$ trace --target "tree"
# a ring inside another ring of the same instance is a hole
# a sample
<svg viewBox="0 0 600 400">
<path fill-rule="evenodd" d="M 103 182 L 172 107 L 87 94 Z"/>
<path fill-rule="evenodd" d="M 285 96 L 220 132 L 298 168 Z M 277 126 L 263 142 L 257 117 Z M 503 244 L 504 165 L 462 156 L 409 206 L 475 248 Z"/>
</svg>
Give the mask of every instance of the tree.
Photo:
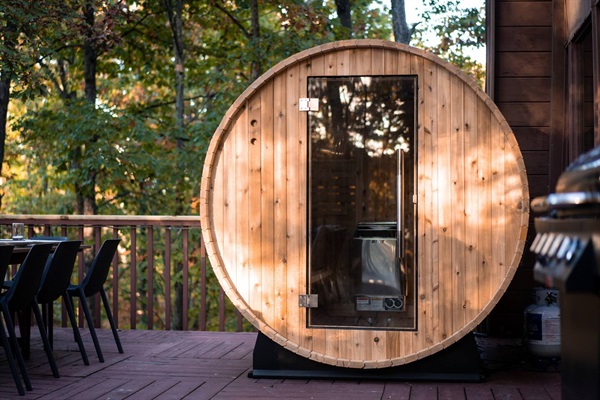
<svg viewBox="0 0 600 400">
<path fill-rule="evenodd" d="M 468 54 L 469 50 L 485 47 L 485 16 L 484 1 L 482 0 L 480 6 L 472 7 L 464 7 L 460 0 L 425 0 L 425 8 L 420 17 L 420 23 L 414 29 L 412 44 L 430 51 L 436 54 L 474 76 L 482 87 L 485 80 L 485 73 L 484 66 L 477 62 Z"/>
<path fill-rule="evenodd" d="M 400 43 L 409 44 L 413 31 L 412 29 L 409 29 L 406 19 L 405 0 L 391 0 L 391 5 L 392 21 L 394 37 L 395 41 Z"/>
<path fill-rule="evenodd" d="M 34 66 L 38 60 L 47 56 L 53 52 L 53 45 L 60 42 L 63 31 L 59 27 L 59 20 L 69 20 L 72 15 L 64 2 L 59 0 L 47 0 L 42 8 L 34 2 L 25 2 L 17 0 L 5 0 L 0 3 L 0 57 L 0 176 L 3 176 L 2 171 L 5 158 L 5 146 L 7 134 L 8 110 L 11 96 L 24 99 L 43 93 L 43 88 L 36 79 L 36 72 Z M 0 193 L 0 209 L 2 205 L 4 193 Z M 11 92 L 16 85 L 16 92 Z"/>
</svg>

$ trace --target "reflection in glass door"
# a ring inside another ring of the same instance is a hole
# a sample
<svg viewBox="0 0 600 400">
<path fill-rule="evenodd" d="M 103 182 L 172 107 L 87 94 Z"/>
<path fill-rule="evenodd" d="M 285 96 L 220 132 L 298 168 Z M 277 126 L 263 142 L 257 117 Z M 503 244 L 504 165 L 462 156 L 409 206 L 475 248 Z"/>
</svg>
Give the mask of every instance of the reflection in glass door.
<svg viewBox="0 0 600 400">
<path fill-rule="evenodd" d="M 318 109 L 309 112 L 309 282 L 309 293 L 319 300 L 308 309 L 308 321 L 310 327 L 344 327 L 390 329 L 416 329 L 416 266 L 414 261 L 416 204 L 414 200 L 416 166 L 415 147 L 417 76 L 356 76 L 352 77 L 308 77 L 308 93 L 310 98 L 318 100 Z"/>
</svg>

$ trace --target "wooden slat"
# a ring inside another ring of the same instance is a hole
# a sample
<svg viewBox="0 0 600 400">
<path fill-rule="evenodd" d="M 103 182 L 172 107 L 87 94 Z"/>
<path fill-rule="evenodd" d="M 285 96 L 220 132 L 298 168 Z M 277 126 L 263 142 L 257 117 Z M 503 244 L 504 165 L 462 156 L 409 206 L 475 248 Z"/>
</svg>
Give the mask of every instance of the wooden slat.
<svg viewBox="0 0 600 400">
<path fill-rule="evenodd" d="M 466 313 L 467 302 L 465 277 L 466 261 L 466 209 L 465 192 L 466 188 L 465 179 L 465 164 L 467 149 L 465 145 L 464 120 L 465 107 L 464 96 L 464 85 L 459 78 L 451 76 L 451 130 L 450 153 L 451 157 L 450 164 L 452 190 L 451 195 L 452 206 L 451 223 L 452 240 L 451 244 L 452 264 L 451 268 L 452 292 L 452 332 L 458 331 L 467 324 Z"/>
<path fill-rule="evenodd" d="M 286 335 L 287 327 L 285 320 L 285 314 L 287 298 L 287 280 L 280 278 L 287 276 L 287 259 L 288 255 L 287 242 L 287 194 L 287 178 L 286 174 L 287 158 L 287 141 L 286 128 L 287 124 L 286 91 L 285 80 L 281 77 L 276 77 L 274 83 L 274 100 L 273 104 L 274 122 L 274 169 L 275 173 L 274 184 L 274 218 L 277 222 L 274 227 L 274 264 L 275 288 L 273 309 L 274 315 L 273 328 L 282 335 Z"/>
<path fill-rule="evenodd" d="M 479 214 L 479 188 L 477 140 L 479 130 L 477 109 L 479 101 L 474 92 L 464 91 L 464 119 L 465 133 L 464 137 L 465 159 L 465 196 L 470 202 L 465 208 L 465 247 L 466 245 L 464 278 L 467 284 L 465 296 L 467 321 L 474 321 L 481 306 L 479 299 L 479 285 L 470 283 L 479 281 L 478 271 L 480 263 L 480 254 L 478 246 L 478 231 L 477 227 L 481 220 Z"/>
<path fill-rule="evenodd" d="M 260 207 L 261 234 L 260 238 L 261 264 L 271 265 L 273 268 L 257 268 L 261 275 L 261 294 L 260 309 L 265 322 L 272 326 L 278 315 L 275 314 L 275 285 L 280 279 L 275 274 L 274 244 L 275 238 L 274 234 L 276 222 L 274 211 L 275 201 L 275 193 L 274 189 L 275 181 L 274 149 L 275 143 L 273 107 L 274 98 L 273 80 L 268 80 L 260 94 L 260 124 L 261 140 L 260 147 L 261 151 L 260 158 L 260 201 L 256 205 Z"/>
<path fill-rule="evenodd" d="M 301 262 L 301 249 L 304 242 L 302 238 L 304 234 L 298 219 L 302 208 L 300 203 L 304 197 L 304 188 L 300 185 L 303 161 L 300 157 L 299 147 L 304 139 L 303 132 L 299 131 L 298 100 L 301 96 L 299 75 L 301 66 L 296 65 L 290 67 L 287 72 L 286 91 L 287 100 L 286 111 L 286 124 L 288 128 L 286 132 L 286 154 L 287 166 L 286 170 L 287 178 L 286 196 L 287 200 L 286 208 L 287 244 L 287 261 L 288 273 L 285 278 L 287 290 L 284 299 L 286 310 L 284 317 L 287 321 L 286 338 L 292 343 L 297 344 L 301 342 L 301 333 L 300 328 L 304 326 L 305 318 L 302 314 L 307 312 L 298 307 L 298 296 L 304 293 L 305 289 L 298 280 L 296 275 L 292 272 Z"/>
<path fill-rule="evenodd" d="M 248 228 L 249 274 L 248 278 L 249 292 L 247 300 L 249 305 L 253 311 L 260 313 L 262 309 L 263 294 L 262 281 L 262 256 L 261 252 L 262 244 L 262 221 L 261 194 L 262 190 L 261 185 L 261 154 L 263 143 L 263 133 L 262 129 L 260 93 L 257 93 L 249 99 L 248 106 L 248 119 L 246 122 L 246 127 L 248 134 L 248 168 L 249 174 L 248 191 L 249 195 L 248 200 L 248 218 L 249 224 Z"/>
<path fill-rule="evenodd" d="M 451 97 L 450 76 L 449 72 L 438 68 L 438 79 L 434 95 L 438 97 L 437 112 L 437 139 L 434 135 L 435 144 L 433 152 L 434 160 L 437 171 L 433 179 L 437 184 L 437 207 L 438 273 L 438 281 L 434 283 L 439 287 L 437 291 L 438 295 L 438 329 L 436 338 L 439 342 L 449 337 L 453 333 L 452 320 L 452 307 L 453 303 L 452 294 L 452 240 L 453 236 L 451 220 L 454 211 L 452 201 L 452 195 L 453 189 L 451 171 L 451 161 L 452 157 L 450 153 L 451 145 Z"/>
</svg>

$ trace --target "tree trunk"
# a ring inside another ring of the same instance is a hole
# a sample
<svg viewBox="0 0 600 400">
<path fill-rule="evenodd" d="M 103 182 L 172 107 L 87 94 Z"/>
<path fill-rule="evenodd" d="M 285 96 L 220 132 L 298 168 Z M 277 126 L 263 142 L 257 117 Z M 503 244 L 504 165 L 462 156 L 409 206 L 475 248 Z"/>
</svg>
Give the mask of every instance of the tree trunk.
<svg viewBox="0 0 600 400">
<path fill-rule="evenodd" d="M 95 12 L 93 2 L 89 1 L 84 4 L 83 13 L 87 28 L 84 46 L 84 88 L 86 99 L 94 108 L 95 105 L 97 92 L 96 85 L 96 77 L 97 55 L 94 36 Z M 93 215 L 97 214 L 97 206 L 95 198 L 95 187 L 96 175 L 95 171 L 87 171 L 87 178 L 85 184 L 77 183 L 75 187 L 77 199 L 77 213 L 87 215 Z M 76 160 L 82 160 L 82 154 L 81 149 L 76 149 Z M 73 165 L 74 169 L 82 168 L 78 161 L 73 161 Z M 93 140 L 98 140 L 95 136 Z"/>
<path fill-rule="evenodd" d="M 7 123 L 8 107 L 10 99 L 10 90 L 13 74 L 8 64 L 1 59 L 0 78 L 0 178 L 2 175 L 2 166 L 4 159 L 5 148 L 7 128 Z M 6 23 L 3 46 L 9 51 L 14 51 L 14 42 L 12 36 L 12 34 L 16 32 L 16 25 L 11 21 L 7 19 Z M 2 200 L 4 193 L 0 187 L 0 210 L 2 207 Z"/>
<path fill-rule="evenodd" d="M 396 42 L 407 44 L 409 43 L 412 33 L 408 26 L 406 19 L 405 4 L 405 0 L 391 0 L 391 5 L 392 21 L 394 37 Z"/>
<path fill-rule="evenodd" d="M 252 76 L 253 80 L 257 79 L 261 76 L 262 72 L 262 65 L 261 61 L 262 57 L 259 46 L 260 36 L 259 13 L 258 0 L 251 0 L 251 37 L 252 47 L 255 52 L 251 66 L 252 70 Z"/>
<path fill-rule="evenodd" d="M 164 0 L 173 38 L 173 44 L 175 63 L 176 99 L 176 116 L 177 150 L 183 152 L 186 143 L 185 132 L 185 59 L 183 25 L 183 0 Z M 175 296 L 172 323 L 172 328 L 176 330 L 181 330 L 185 328 L 183 315 L 184 311 L 183 297 L 183 284 L 180 282 L 174 282 L 174 289 Z M 175 214 L 180 215 L 184 213 L 184 193 L 179 192 L 175 194 L 177 207 Z M 184 267 L 180 264 L 174 264 L 174 270 L 175 274 L 179 274 Z M 182 172 L 185 171 L 185 165 L 178 165 L 178 170 Z M 177 190 L 184 185 L 177 184 Z"/>
<path fill-rule="evenodd" d="M 338 17 L 343 28 L 345 27 L 343 37 L 345 39 L 350 39 L 352 36 L 352 27 L 351 8 L 351 4 L 350 0 L 336 0 L 335 2 L 336 4 Z"/>
</svg>

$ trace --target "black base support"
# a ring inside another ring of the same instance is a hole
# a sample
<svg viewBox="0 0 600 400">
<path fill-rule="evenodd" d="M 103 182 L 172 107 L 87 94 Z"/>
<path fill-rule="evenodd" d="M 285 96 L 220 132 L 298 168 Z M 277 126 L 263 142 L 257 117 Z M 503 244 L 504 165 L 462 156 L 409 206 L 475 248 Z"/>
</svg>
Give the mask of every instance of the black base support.
<svg viewBox="0 0 600 400">
<path fill-rule="evenodd" d="M 261 378 L 284 379 L 288 378 L 307 379 L 346 379 L 369 380 L 410 381 L 445 381 L 480 382 L 482 378 L 480 357 L 473 333 L 469 334 L 448 348 L 422 359 L 400 366 L 377 369 L 360 369 L 339 367 L 321 363 L 303 357 L 286 349 L 259 332 L 253 354 L 253 370 L 249 374 L 249 378 Z"/>
</svg>

